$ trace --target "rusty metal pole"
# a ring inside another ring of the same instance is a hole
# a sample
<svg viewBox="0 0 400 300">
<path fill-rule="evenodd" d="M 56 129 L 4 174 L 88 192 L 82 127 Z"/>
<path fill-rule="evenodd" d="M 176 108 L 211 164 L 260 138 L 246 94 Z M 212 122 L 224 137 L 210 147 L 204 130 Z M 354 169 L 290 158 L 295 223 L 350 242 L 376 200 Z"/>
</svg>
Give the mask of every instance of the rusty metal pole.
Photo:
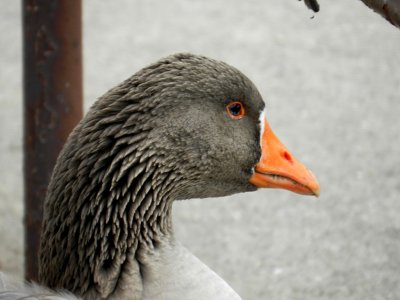
<svg viewBox="0 0 400 300">
<path fill-rule="evenodd" d="M 70 132 L 82 116 L 82 17 L 81 0 L 23 0 L 23 14 L 24 108 L 24 157 L 25 211 L 24 215 L 25 231 L 25 277 L 29 280 L 38 281 L 38 254 L 42 221 L 43 207 L 47 186 L 58 154 Z"/>
</svg>

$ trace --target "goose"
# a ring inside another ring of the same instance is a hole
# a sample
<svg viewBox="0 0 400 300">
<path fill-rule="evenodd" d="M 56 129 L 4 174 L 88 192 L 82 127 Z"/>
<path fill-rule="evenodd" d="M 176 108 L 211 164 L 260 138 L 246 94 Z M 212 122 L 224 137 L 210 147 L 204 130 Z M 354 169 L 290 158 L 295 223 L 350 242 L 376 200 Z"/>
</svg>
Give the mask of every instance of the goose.
<svg viewBox="0 0 400 300">
<path fill-rule="evenodd" d="M 197 55 L 181 53 L 169 56 L 141 70 L 98 99 L 70 135 L 60 154 L 53 172 L 45 201 L 39 265 L 40 283 L 44 288 L 35 285 L 11 289 L 4 283 L 0 299 L 18 299 L 23 295 L 38 299 L 124 299 L 156 300 L 203 299 L 233 300 L 241 298 L 228 284 L 176 240 L 172 222 L 172 207 L 174 200 L 225 196 L 237 193 L 254 191 L 260 188 L 280 188 L 304 195 L 319 196 L 319 185 L 314 175 L 287 150 L 270 128 L 263 99 L 253 83 L 237 69 L 223 62 Z M 67 290 L 64 294 L 55 291 Z"/>
</svg>

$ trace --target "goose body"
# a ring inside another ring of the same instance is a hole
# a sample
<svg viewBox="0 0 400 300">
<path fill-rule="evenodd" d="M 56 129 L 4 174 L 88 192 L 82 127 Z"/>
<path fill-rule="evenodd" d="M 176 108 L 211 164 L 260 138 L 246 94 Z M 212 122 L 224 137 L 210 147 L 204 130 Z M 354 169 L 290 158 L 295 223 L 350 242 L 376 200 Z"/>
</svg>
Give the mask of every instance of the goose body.
<svg viewBox="0 0 400 300">
<path fill-rule="evenodd" d="M 177 54 L 161 60 L 140 71 L 107 93 L 97 101 L 72 133 L 61 152 L 53 173 L 45 203 L 40 259 L 40 284 L 55 290 L 67 290 L 84 299 L 128 299 L 153 300 L 205 299 L 210 300 L 241 299 L 230 286 L 192 254 L 175 239 L 171 217 L 173 200 L 224 196 L 241 192 L 253 191 L 260 187 L 284 188 L 302 194 L 319 194 L 318 184 L 312 174 L 287 151 L 270 129 L 265 117 L 265 105 L 255 86 L 238 70 L 222 62 L 190 54 Z"/>
<path fill-rule="evenodd" d="M 234 300 L 241 299 L 231 287 L 214 272 L 177 241 L 169 241 L 164 245 L 155 251 L 149 251 L 145 254 L 141 253 L 139 254 L 146 263 L 143 272 L 143 276 L 147 279 L 144 284 L 143 299 L 165 300 L 182 299 L 209 299 Z"/>
</svg>

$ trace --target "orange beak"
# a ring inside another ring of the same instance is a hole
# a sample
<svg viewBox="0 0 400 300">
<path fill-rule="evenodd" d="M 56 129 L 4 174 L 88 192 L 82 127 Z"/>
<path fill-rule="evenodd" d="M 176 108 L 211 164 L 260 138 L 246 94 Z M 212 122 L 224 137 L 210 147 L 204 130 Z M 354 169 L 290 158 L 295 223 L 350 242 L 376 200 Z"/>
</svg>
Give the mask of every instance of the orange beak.
<svg viewBox="0 0 400 300">
<path fill-rule="evenodd" d="M 255 167 L 255 171 L 249 182 L 257 187 L 270 188 L 279 188 L 289 190 L 293 192 L 305 195 L 313 195 L 318 197 L 320 193 L 320 187 L 313 173 L 309 170 L 292 155 L 276 136 L 271 129 L 266 119 L 264 121 L 264 130 L 261 141 L 262 154 L 260 160 Z"/>
</svg>

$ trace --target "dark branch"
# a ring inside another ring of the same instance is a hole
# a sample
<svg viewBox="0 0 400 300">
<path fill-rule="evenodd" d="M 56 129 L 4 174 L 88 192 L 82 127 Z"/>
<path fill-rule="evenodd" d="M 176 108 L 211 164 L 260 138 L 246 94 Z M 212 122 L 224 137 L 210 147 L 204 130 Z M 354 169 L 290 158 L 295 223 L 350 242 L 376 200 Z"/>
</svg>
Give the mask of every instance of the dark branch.
<svg viewBox="0 0 400 300">
<path fill-rule="evenodd" d="M 304 0 L 304 2 L 308 8 L 314 11 L 314 12 L 318 12 L 319 10 L 319 5 L 317 1 L 318 0 Z M 300 1 L 302 0 L 298 0 Z"/>
<path fill-rule="evenodd" d="M 365 4 L 372 9 L 377 13 L 378 13 L 386 19 L 392 24 L 397 27 L 400 28 L 400 0 L 361 0 Z"/>
</svg>

